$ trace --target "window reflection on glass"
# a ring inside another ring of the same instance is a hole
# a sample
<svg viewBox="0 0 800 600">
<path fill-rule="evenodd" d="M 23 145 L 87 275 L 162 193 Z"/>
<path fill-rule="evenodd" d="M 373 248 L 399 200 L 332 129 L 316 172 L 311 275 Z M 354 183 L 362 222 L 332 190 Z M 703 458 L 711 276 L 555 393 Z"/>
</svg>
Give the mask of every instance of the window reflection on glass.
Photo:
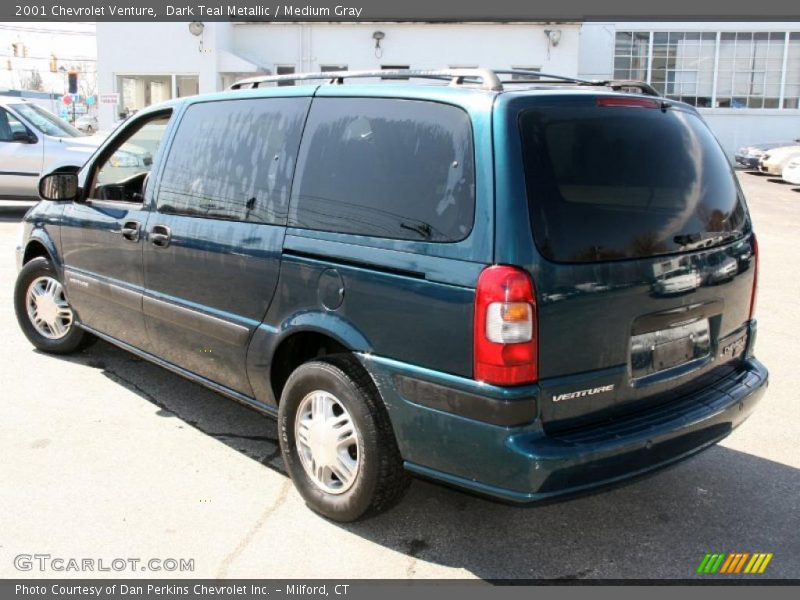
<svg viewBox="0 0 800 600">
<path fill-rule="evenodd" d="M 303 122 L 310 98 L 263 98 L 197 104 L 190 106 L 181 121 L 171 146 L 160 182 L 157 204 L 159 212 L 230 220 L 285 224 L 290 185 Z"/>
<path fill-rule="evenodd" d="M 398 239 L 434 242 L 453 242 L 466 238 L 472 229 L 475 201 L 472 133 L 469 117 L 459 108 L 431 102 L 385 99 L 348 99 L 327 98 L 315 100 L 307 122 L 300 151 L 291 206 L 290 225 L 304 228 Z"/>
<path fill-rule="evenodd" d="M 118 146 L 114 152 L 100 165 L 94 177 L 94 183 L 90 197 L 98 199 L 142 202 L 146 178 L 152 167 L 153 161 L 164 134 L 170 115 L 160 115 L 148 121 L 138 128 Z"/>
</svg>

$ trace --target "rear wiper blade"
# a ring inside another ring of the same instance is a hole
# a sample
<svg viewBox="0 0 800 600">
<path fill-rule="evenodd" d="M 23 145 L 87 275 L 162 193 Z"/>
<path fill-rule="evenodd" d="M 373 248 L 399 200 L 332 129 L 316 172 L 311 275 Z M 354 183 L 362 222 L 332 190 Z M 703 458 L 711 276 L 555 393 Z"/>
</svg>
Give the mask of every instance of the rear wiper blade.
<svg viewBox="0 0 800 600">
<path fill-rule="evenodd" d="M 399 224 L 401 228 L 409 230 L 419 234 L 425 239 L 431 239 L 433 231 L 431 225 L 427 223 L 414 224 L 412 225 L 402 222 Z"/>
</svg>

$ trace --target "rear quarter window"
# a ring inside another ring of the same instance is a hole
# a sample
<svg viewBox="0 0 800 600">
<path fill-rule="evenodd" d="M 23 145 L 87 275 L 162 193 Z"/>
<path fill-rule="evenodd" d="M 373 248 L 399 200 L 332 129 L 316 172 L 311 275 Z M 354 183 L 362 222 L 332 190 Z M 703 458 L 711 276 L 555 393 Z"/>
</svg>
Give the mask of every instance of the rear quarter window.
<svg viewBox="0 0 800 600">
<path fill-rule="evenodd" d="M 290 208 L 289 225 L 301 228 L 388 238 L 434 242 L 454 242 L 467 238 L 473 226 L 475 203 L 475 182 L 472 132 L 469 116 L 461 108 L 432 102 L 392 99 L 360 98 L 318 98 L 313 102 L 300 149 Z"/>
<path fill-rule="evenodd" d="M 708 247 L 741 236 L 747 223 L 746 209 L 729 162 L 709 130 L 697 116 L 677 108 L 668 109 L 598 105 L 594 97 L 560 105 L 555 103 L 523 109 L 518 116 L 531 221 L 537 247 L 546 258 L 559 262 L 588 262 L 654 256 Z"/>
</svg>

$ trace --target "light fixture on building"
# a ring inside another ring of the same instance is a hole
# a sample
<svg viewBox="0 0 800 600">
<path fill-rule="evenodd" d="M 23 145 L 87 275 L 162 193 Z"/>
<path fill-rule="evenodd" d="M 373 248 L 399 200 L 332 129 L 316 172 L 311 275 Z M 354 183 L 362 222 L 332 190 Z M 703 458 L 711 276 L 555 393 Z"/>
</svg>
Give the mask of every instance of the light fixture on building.
<svg viewBox="0 0 800 600">
<path fill-rule="evenodd" d="M 555 47 L 559 44 L 561 37 L 561 33 L 562 33 L 560 29 L 545 29 L 544 33 L 547 38 L 547 59 L 550 60 L 550 55 L 551 47 Z"/>
<path fill-rule="evenodd" d="M 203 37 L 202 37 L 205 26 L 202 22 L 198 22 L 190 22 L 188 27 L 191 34 L 192 35 L 200 38 L 199 42 L 198 51 L 201 52 L 203 51 Z"/>
<path fill-rule="evenodd" d="M 381 31 L 376 31 L 372 33 L 372 37 L 375 41 L 375 55 L 377 59 L 382 57 L 383 50 L 381 47 L 381 42 L 385 37 L 385 33 Z"/>
<path fill-rule="evenodd" d="M 559 44 L 561 37 L 562 31 L 558 29 L 545 29 L 544 32 L 548 39 L 549 44 L 556 48 Z"/>
</svg>

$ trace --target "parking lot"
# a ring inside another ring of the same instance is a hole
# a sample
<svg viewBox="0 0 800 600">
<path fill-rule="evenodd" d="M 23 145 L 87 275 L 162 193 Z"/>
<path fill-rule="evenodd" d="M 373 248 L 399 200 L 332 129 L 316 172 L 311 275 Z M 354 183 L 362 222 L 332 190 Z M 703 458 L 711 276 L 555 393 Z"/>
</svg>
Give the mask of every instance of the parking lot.
<svg viewBox="0 0 800 600">
<path fill-rule="evenodd" d="M 800 335 L 800 189 L 756 174 L 740 173 L 758 233 L 761 252 L 757 356 L 771 369 L 771 386 L 757 413 L 721 444 L 674 468 L 603 493 L 553 504 L 521 508 L 484 500 L 418 480 L 400 506 L 372 520 L 343 526 L 329 522 L 306 509 L 284 471 L 275 438 L 275 422 L 199 386 L 102 342 L 78 355 L 59 358 L 35 352 L 17 327 L 11 299 L 15 275 L 14 252 L 22 210 L 0 209 L 0 325 L 3 336 L 0 423 L 0 577 L 121 575 L 101 573 L 17 571 L 14 556 L 41 553 L 66 558 L 194 559 L 194 571 L 167 575 L 200 577 L 441 578 L 690 578 L 706 552 L 774 552 L 767 576 L 800 579 L 800 450 L 800 378 L 798 346 Z M 164 572 L 122 572 L 126 576 L 165 576 Z"/>
</svg>

